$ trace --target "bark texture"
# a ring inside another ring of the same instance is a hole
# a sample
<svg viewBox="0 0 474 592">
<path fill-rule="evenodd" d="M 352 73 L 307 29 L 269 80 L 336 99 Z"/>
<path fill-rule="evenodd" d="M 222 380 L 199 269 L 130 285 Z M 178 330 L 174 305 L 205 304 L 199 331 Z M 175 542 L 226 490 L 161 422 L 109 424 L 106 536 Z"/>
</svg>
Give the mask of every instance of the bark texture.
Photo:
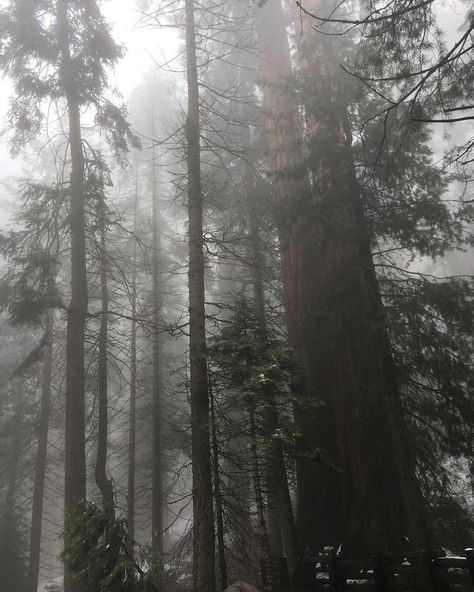
<svg viewBox="0 0 474 592">
<path fill-rule="evenodd" d="M 299 56 L 309 68 L 304 73 L 315 87 L 311 100 L 305 102 L 306 128 L 308 136 L 309 156 L 307 163 L 300 147 L 301 129 L 290 85 L 284 84 L 292 73 L 281 5 L 278 1 L 268 3 L 266 23 L 273 40 L 265 101 L 269 114 L 268 138 L 272 167 L 276 181 L 277 213 L 290 338 L 302 369 L 303 379 L 299 387 L 305 396 L 322 402 L 323 406 L 297 414 L 302 436 L 299 443 L 297 516 L 300 551 L 316 551 L 327 545 L 338 546 L 341 542 L 347 555 L 356 556 L 386 549 L 395 550 L 426 544 L 421 501 L 405 436 L 395 373 L 385 323 L 384 312 L 373 265 L 370 241 L 354 167 L 344 90 L 338 83 L 337 62 L 322 52 L 311 53 L 304 43 L 298 47 Z M 303 177 L 308 166 L 310 173 L 310 183 Z M 314 34 L 308 23 L 304 34 Z"/>
<path fill-rule="evenodd" d="M 67 0 L 58 0 L 57 9 L 58 36 L 61 54 L 60 80 L 66 97 L 69 123 L 69 143 L 71 159 L 70 190 L 71 278 L 71 296 L 67 318 L 66 371 L 65 432 L 65 546 L 68 546 L 67 535 L 69 518 L 76 505 L 86 498 L 85 425 L 84 380 L 84 336 L 88 302 L 86 262 L 85 220 L 84 205 L 84 163 L 79 102 L 70 47 L 70 28 L 67 9 L 68 5 Z M 71 580 L 67 566 L 65 572 L 65 592 L 76 592 L 77 588 Z"/>
<path fill-rule="evenodd" d="M 210 442 L 209 407 L 205 318 L 204 265 L 203 252 L 203 212 L 201 182 L 200 143 L 200 115 L 199 92 L 196 49 L 195 12 L 194 0 L 185 0 L 186 20 L 186 51 L 187 65 L 188 111 L 186 126 L 187 139 L 188 195 L 189 236 L 189 271 L 190 377 L 192 450 L 193 500 L 193 583 L 195 592 L 215 592 L 215 551 Z"/>
</svg>

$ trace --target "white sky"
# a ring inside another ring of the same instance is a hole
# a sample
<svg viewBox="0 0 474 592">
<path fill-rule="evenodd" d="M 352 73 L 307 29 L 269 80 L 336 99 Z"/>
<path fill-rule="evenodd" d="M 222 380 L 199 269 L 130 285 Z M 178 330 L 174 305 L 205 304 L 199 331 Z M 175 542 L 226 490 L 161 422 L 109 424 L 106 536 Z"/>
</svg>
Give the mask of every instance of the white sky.
<svg viewBox="0 0 474 592">
<path fill-rule="evenodd" d="M 144 27 L 139 25 L 140 15 L 136 5 L 136 0 L 106 0 L 102 6 L 103 13 L 107 20 L 112 26 L 115 40 L 126 47 L 126 52 L 124 57 L 117 65 L 111 77 L 111 86 L 115 87 L 122 95 L 125 100 L 130 93 L 150 71 L 154 63 L 162 64 L 174 57 L 178 53 L 176 32 L 169 28 L 160 30 Z M 6 118 L 11 92 L 11 85 L 8 80 L 2 77 L 0 87 L 0 227 L 8 227 L 11 223 L 9 217 L 11 209 L 11 204 L 15 199 L 14 191 L 15 178 L 23 176 L 22 158 L 12 159 L 9 152 L 9 142 L 7 134 L 1 133 L 8 129 L 8 122 Z M 0 6 L 5 2 L 0 0 Z"/>
<path fill-rule="evenodd" d="M 138 85 L 154 63 L 162 64 L 176 55 L 177 49 L 177 39 L 176 32 L 169 28 L 157 29 L 141 26 L 140 21 L 140 13 L 136 5 L 136 0 L 107 0 L 102 7 L 103 14 L 107 20 L 113 27 L 115 40 L 127 47 L 125 56 L 116 67 L 113 82 L 125 97 Z"/>
</svg>

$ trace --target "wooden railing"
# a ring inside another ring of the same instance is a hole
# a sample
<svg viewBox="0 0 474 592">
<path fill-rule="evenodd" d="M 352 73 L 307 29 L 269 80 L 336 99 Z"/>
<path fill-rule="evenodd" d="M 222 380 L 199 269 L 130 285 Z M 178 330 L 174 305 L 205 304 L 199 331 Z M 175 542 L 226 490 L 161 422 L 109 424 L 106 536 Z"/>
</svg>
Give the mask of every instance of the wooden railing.
<svg viewBox="0 0 474 592">
<path fill-rule="evenodd" d="M 436 552 L 380 553 L 368 560 L 356 560 L 342 559 L 334 553 L 301 558 L 296 568 L 294 590 L 301 592 L 325 591 L 336 592 L 474 592 L 474 550 L 466 549 L 464 557 L 447 557 L 444 552 Z"/>
</svg>

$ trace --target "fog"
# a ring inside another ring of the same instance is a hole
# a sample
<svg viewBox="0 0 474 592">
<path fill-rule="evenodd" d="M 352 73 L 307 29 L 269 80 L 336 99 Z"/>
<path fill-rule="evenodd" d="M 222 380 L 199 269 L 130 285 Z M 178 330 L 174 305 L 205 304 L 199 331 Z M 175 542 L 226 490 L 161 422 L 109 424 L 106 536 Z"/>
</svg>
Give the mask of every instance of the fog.
<svg viewBox="0 0 474 592">
<path fill-rule="evenodd" d="M 0 0 L 0 8 L 0 440 L 0 592 L 297 592 L 332 589 L 415 591 L 469 590 L 473 583 L 474 490 L 473 187 L 474 138 L 473 13 L 465 0 L 300 0 L 170 0 Z"/>
</svg>

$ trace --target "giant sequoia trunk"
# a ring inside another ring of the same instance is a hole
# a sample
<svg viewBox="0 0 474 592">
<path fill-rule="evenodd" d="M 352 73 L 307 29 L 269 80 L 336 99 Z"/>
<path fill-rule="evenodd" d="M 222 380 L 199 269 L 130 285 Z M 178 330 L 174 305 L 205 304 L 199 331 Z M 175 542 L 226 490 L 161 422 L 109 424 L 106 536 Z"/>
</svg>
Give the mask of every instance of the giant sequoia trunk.
<svg viewBox="0 0 474 592">
<path fill-rule="evenodd" d="M 305 103 L 306 125 L 310 140 L 308 164 L 301 150 L 295 102 L 286 81 L 291 73 L 287 39 L 280 2 L 268 2 L 265 10 L 273 13 L 266 19 L 267 33 L 271 30 L 272 46 L 265 101 L 269 115 L 268 138 L 272 168 L 276 176 L 277 212 L 290 337 L 304 376 L 299 387 L 306 396 L 320 400 L 324 404 L 315 410 L 308 409 L 296 416 L 301 430 L 297 463 L 298 481 L 297 518 L 300 549 L 316 551 L 327 545 L 340 545 L 351 555 L 361 555 L 389 548 L 394 550 L 424 544 L 422 512 L 413 465 L 406 446 L 395 373 L 385 325 L 384 313 L 371 254 L 370 241 L 354 170 L 346 108 L 333 66 L 322 52 L 303 54 L 314 92 L 312 100 Z M 305 166 L 310 168 L 311 183 L 304 182 Z M 306 25 L 306 35 L 316 34 Z"/>
<path fill-rule="evenodd" d="M 66 375 L 65 432 L 65 545 L 68 545 L 67 537 L 69 518 L 76 505 L 85 499 L 86 493 L 85 428 L 84 377 L 84 337 L 88 300 L 86 266 L 85 217 L 84 206 L 84 161 L 81 131 L 79 101 L 70 49 L 70 28 L 67 11 L 67 0 L 58 0 L 57 9 L 58 36 L 61 55 L 61 63 L 60 78 L 66 95 L 69 124 L 69 142 L 71 158 L 70 195 L 71 269 L 71 296 L 67 318 Z M 65 575 L 65 592 L 73 592 L 76 588 L 71 579 L 66 566 Z"/>
<path fill-rule="evenodd" d="M 29 558 L 28 576 L 30 592 L 37 592 L 40 565 L 41 542 L 45 478 L 46 471 L 49 425 L 49 419 L 51 408 L 51 389 L 53 354 L 54 310 L 48 310 L 46 319 L 45 340 L 45 355 L 42 373 L 42 379 L 40 413 L 38 433 L 38 446 L 36 455 L 32 510 Z"/>
<path fill-rule="evenodd" d="M 186 54 L 187 66 L 188 110 L 186 126 L 187 138 L 188 198 L 189 234 L 189 276 L 190 385 L 193 494 L 193 583 L 195 592 L 215 592 L 215 555 L 214 524 L 212 494 L 212 473 L 210 452 L 209 407 L 205 321 L 205 309 L 202 204 L 200 152 L 200 113 L 196 47 L 196 36 L 194 14 L 194 0 L 186 0 L 185 6 L 186 16 Z"/>
</svg>

